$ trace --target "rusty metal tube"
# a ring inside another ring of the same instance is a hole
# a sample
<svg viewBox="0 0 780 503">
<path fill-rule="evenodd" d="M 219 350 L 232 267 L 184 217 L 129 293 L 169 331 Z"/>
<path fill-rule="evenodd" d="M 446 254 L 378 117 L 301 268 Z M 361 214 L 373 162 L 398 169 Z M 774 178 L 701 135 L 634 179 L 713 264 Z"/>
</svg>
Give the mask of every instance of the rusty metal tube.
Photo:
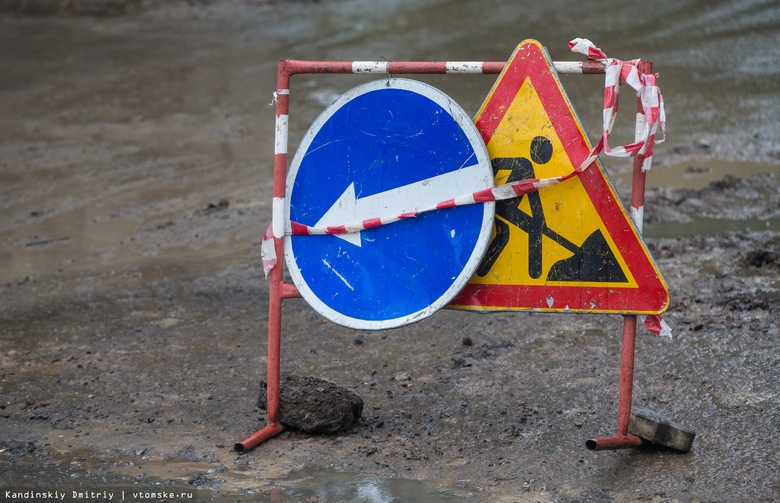
<svg viewBox="0 0 780 503">
<path fill-rule="evenodd" d="M 278 420 L 280 401 L 280 371 L 282 302 L 285 296 L 294 297 L 293 289 L 286 289 L 283 280 L 283 269 L 281 264 L 271 270 L 269 276 L 268 333 L 267 352 L 268 357 L 267 370 L 267 394 L 266 399 L 267 425 L 252 435 L 234 445 L 236 452 L 245 452 L 285 430 Z M 275 142 L 273 203 L 273 237 L 276 256 L 283 257 L 284 249 L 283 226 L 283 207 L 281 203 L 284 199 L 286 187 L 287 147 L 287 118 L 289 111 L 289 88 L 290 74 L 283 61 L 279 63 L 277 78 L 276 113 L 277 128 Z"/>
<path fill-rule="evenodd" d="M 499 74 L 504 68 L 507 62 L 501 61 L 467 61 L 463 62 L 455 61 L 324 61 L 294 60 L 290 59 L 279 61 L 280 73 L 288 77 L 293 75 L 304 74 L 391 74 L 395 75 L 408 74 Z M 604 74 L 606 67 L 604 63 L 597 61 L 553 62 L 553 66 L 559 74 Z"/>
<path fill-rule="evenodd" d="M 624 436 L 628 435 L 632 401 L 634 371 L 637 315 L 625 315 L 624 319 L 619 384 L 617 436 Z"/>
<path fill-rule="evenodd" d="M 590 439 L 586 441 L 586 446 L 588 449 L 597 451 L 604 450 L 613 450 L 637 447 L 642 445 L 643 441 L 640 437 L 633 435 L 618 435 L 618 436 Z"/>
<path fill-rule="evenodd" d="M 270 423 L 245 439 L 235 444 L 234 449 L 236 452 L 243 453 L 252 449 L 261 443 L 284 431 L 284 427 L 281 423 L 275 422 L 277 423 Z"/>
</svg>

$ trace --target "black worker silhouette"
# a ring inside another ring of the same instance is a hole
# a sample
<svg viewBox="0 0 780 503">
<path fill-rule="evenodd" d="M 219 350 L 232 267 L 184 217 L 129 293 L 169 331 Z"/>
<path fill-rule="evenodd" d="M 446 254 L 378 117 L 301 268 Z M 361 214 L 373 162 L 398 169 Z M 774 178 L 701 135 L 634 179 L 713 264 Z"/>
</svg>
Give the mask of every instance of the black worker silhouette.
<svg viewBox="0 0 780 503">
<path fill-rule="evenodd" d="M 510 223 L 528 234 L 528 275 L 533 279 L 539 279 L 543 275 L 542 260 L 543 236 L 551 239 L 572 253 L 572 257 L 558 261 L 551 268 L 547 276 L 547 281 L 600 282 L 627 282 L 627 278 L 610 247 L 599 229 L 594 231 L 579 247 L 548 227 L 545 219 L 541 198 L 537 191 L 518 198 L 496 202 L 496 216 L 495 223 L 496 233 L 477 271 L 477 276 L 484 277 L 490 271 L 509 242 L 510 236 Z M 499 158 L 491 159 L 495 176 L 500 170 L 509 170 L 510 174 L 506 183 L 535 178 L 534 165 L 548 164 L 553 154 L 553 145 L 547 137 L 537 136 L 532 141 L 528 158 Z M 528 196 L 530 215 L 519 208 L 522 198 Z"/>
</svg>

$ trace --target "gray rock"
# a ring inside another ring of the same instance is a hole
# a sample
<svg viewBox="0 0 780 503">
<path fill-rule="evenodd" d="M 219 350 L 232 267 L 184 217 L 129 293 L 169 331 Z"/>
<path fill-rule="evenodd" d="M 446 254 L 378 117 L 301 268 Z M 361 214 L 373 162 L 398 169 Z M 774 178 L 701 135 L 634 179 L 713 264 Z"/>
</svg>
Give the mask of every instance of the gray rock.
<svg viewBox="0 0 780 503">
<path fill-rule="evenodd" d="M 644 408 L 634 407 L 631 414 L 628 432 L 632 435 L 636 435 L 644 440 L 663 445 L 681 452 L 690 452 L 696 435 L 694 431 L 689 430 L 678 424 L 664 418 L 659 414 L 652 410 Z"/>
<path fill-rule="evenodd" d="M 361 417 L 364 402 L 358 395 L 333 383 L 315 377 L 286 375 L 280 378 L 280 399 L 279 422 L 290 428 L 309 433 L 334 433 L 348 429 Z M 266 411 L 266 397 L 267 383 L 262 381 L 258 407 Z"/>
</svg>

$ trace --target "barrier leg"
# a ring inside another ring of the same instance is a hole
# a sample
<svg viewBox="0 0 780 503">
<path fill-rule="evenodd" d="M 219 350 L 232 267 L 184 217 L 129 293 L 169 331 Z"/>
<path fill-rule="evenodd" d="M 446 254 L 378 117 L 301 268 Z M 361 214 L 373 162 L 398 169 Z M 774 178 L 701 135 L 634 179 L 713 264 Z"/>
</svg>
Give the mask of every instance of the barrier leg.
<svg viewBox="0 0 780 503">
<path fill-rule="evenodd" d="M 268 364 L 266 406 L 268 419 L 267 425 L 245 439 L 235 444 L 234 450 L 240 453 L 247 452 L 260 444 L 284 431 L 284 426 L 278 421 L 280 388 L 280 343 L 281 323 L 273 323 L 269 321 Z M 281 299 L 278 299 L 279 307 L 281 307 Z M 279 320 L 281 313 L 279 309 Z"/>
<path fill-rule="evenodd" d="M 266 399 L 267 425 L 263 428 L 240 442 L 235 444 L 234 449 L 238 452 L 245 452 L 255 447 L 266 440 L 282 432 L 285 428 L 279 421 L 280 389 L 281 332 L 282 328 L 282 303 L 285 292 L 283 283 L 282 266 L 279 264 L 270 271 L 269 278 L 269 311 L 267 357 L 267 386 Z M 283 256 L 283 238 L 273 237 L 278 257 Z"/>
<path fill-rule="evenodd" d="M 267 357 L 268 361 L 267 374 L 267 394 L 266 399 L 267 425 L 254 434 L 235 444 L 235 451 L 245 452 L 283 431 L 284 427 L 279 421 L 281 336 L 282 324 L 282 302 L 284 297 L 296 296 L 294 290 L 286 291 L 283 281 L 283 267 L 281 262 L 269 271 L 269 309 Z M 290 73 L 286 70 L 285 61 L 279 61 L 277 73 L 277 91 L 274 95 L 276 103 L 276 122 L 274 168 L 272 222 L 274 246 L 276 256 L 281 261 L 284 254 L 284 226 L 283 203 L 286 191 L 287 147 L 287 128 L 289 109 Z"/>
<path fill-rule="evenodd" d="M 610 450 L 636 447 L 644 442 L 640 437 L 628 434 L 631 412 L 637 319 L 637 315 L 625 315 L 623 325 L 620 378 L 618 406 L 618 422 L 616 435 L 612 437 L 604 437 L 586 440 L 586 448 L 593 450 Z M 631 215 L 637 230 L 641 235 L 643 224 L 643 212 L 646 182 L 646 174 L 642 169 L 644 162 L 645 154 L 639 153 L 634 157 L 633 164 L 631 203 Z M 647 119 L 644 114 L 640 97 L 637 101 L 637 110 L 635 139 L 640 139 L 643 133 Z M 653 70 L 653 64 L 649 61 L 643 61 L 638 64 L 638 69 L 641 73 L 650 74 Z"/>
<path fill-rule="evenodd" d="M 637 436 L 628 434 L 631 409 L 633 385 L 633 376 L 635 356 L 636 326 L 637 318 L 634 314 L 624 316 L 619 388 L 618 407 L 618 419 L 617 432 L 615 436 L 590 439 L 586 441 L 586 448 L 593 450 L 611 450 L 635 447 L 642 444 L 643 440 Z"/>
<path fill-rule="evenodd" d="M 272 292 L 269 302 L 268 357 L 266 405 L 267 415 L 267 425 L 245 439 L 235 444 L 234 450 L 242 453 L 252 449 L 261 443 L 283 431 L 284 427 L 278 420 L 280 396 L 280 369 L 281 335 L 281 306 L 282 300 L 276 288 L 271 287 Z"/>
<path fill-rule="evenodd" d="M 270 272 L 269 314 L 267 360 L 268 358 L 266 403 L 267 417 L 267 425 L 245 439 L 235 444 L 234 449 L 238 452 L 245 452 L 255 447 L 266 440 L 282 432 L 285 428 L 279 421 L 280 385 L 281 328 L 282 288 L 282 275 L 281 266 L 277 266 Z M 279 242 L 283 240 L 277 238 L 273 238 Z"/>
</svg>

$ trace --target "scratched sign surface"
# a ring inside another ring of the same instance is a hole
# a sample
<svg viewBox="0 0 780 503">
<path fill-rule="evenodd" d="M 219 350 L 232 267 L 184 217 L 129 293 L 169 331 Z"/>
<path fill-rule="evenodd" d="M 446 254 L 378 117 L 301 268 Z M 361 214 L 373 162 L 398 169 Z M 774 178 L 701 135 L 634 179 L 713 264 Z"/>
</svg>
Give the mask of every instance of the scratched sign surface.
<svg viewBox="0 0 780 503">
<path fill-rule="evenodd" d="M 286 220 L 313 227 L 334 226 L 420 211 L 452 198 L 493 186 L 493 173 L 484 142 L 471 118 L 447 96 L 427 84 L 405 79 L 386 79 L 355 87 L 329 106 L 311 126 L 294 156 L 287 179 Z M 292 235 L 285 238 L 285 260 L 294 284 L 312 307 L 331 321 L 357 329 L 380 329 L 396 327 L 422 319 L 447 304 L 458 293 L 474 273 L 486 249 L 492 228 L 494 203 L 490 202 L 428 212 L 396 222 L 341 235 Z"/>
<path fill-rule="evenodd" d="M 496 203 L 496 216 L 493 234 L 485 256 L 469 283 L 453 301 L 451 307 L 481 310 L 524 309 L 561 311 L 638 313 L 653 314 L 662 312 L 668 306 L 668 291 L 662 278 L 607 178 L 601 164 L 597 162 L 577 177 L 516 199 Z M 520 44 L 489 94 L 475 121 L 487 145 L 497 184 L 532 178 L 552 178 L 572 173 L 588 156 L 591 148 L 543 47 L 535 40 Z"/>
</svg>

